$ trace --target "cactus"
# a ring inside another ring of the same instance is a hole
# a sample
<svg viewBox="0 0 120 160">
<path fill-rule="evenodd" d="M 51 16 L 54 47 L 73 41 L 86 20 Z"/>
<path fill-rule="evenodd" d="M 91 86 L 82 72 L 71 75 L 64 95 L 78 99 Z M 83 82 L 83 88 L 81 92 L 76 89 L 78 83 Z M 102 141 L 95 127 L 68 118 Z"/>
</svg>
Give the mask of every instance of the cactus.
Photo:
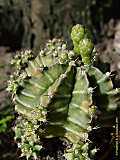
<svg viewBox="0 0 120 160">
<path fill-rule="evenodd" d="M 23 57 L 23 50 L 20 59 L 20 55 L 13 60 L 13 64 L 17 65 L 18 70 L 17 72 L 17 76 L 12 76 L 12 80 L 9 81 L 8 90 L 12 92 L 16 111 L 21 114 L 19 115 L 15 129 L 15 139 L 21 138 L 21 140 L 17 146 L 21 148 L 22 156 L 26 156 L 27 158 L 34 157 L 36 160 L 39 156 L 39 153 L 42 148 L 43 138 L 47 139 L 55 137 L 60 137 L 67 142 L 72 143 L 72 147 L 66 149 L 65 156 L 67 160 L 74 160 L 75 158 L 83 160 L 90 159 L 93 157 L 98 150 L 97 146 L 90 147 L 89 133 L 96 132 L 97 129 L 106 127 L 108 125 L 112 127 L 115 114 L 114 114 L 118 107 L 118 96 L 119 90 L 118 88 L 114 89 L 111 79 L 111 72 L 104 73 L 98 68 L 95 62 L 96 53 L 94 50 L 93 44 L 89 37 L 86 29 L 81 25 L 78 24 L 72 28 L 71 36 L 74 46 L 74 50 L 68 50 L 66 43 L 59 39 L 50 40 L 46 45 L 46 47 L 39 52 L 37 57 L 33 59 L 32 55 L 32 51 L 26 51 Z"/>
</svg>

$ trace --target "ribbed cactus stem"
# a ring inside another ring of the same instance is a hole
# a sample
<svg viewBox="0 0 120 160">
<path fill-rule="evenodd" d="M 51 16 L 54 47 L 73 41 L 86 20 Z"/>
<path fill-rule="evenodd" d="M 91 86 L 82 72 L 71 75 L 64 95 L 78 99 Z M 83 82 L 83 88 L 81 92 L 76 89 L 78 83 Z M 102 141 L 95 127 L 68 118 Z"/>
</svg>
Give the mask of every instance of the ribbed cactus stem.
<svg viewBox="0 0 120 160">
<path fill-rule="evenodd" d="M 95 55 L 93 49 L 94 47 L 92 41 L 89 39 L 87 31 L 84 26 L 78 24 L 72 28 L 71 38 L 72 38 L 74 46 L 74 50 L 68 50 L 66 43 L 59 39 L 50 40 L 46 45 L 45 49 L 40 50 L 37 57 L 32 60 L 31 52 L 26 51 L 24 55 L 18 56 L 13 60 L 14 64 L 18 65 L 18 70 L 11 78 L 8 88 L 13 94 L 15 104 L 15 109 L 24 116 L 19 117 L 19 123 L 15 126 L 16 139 L 20 137 L 21 141 L 18 146 L 22 149 L 22 156 L 26 156 L 27 158 L 34 157 L 34 158 L 38 157 L 43 143 L 42 139 L 54 138 L 55 137 L 60 137 L 68 142 L 73 144 L 71 148 L 66 151 L 65 155 L 67 160 L 74 160 L 75 158 L 83 160 L 90 159 L 98 150 L 95 145 L 90 151 L 89 146 L 89 133 L 108 125 L 112 125 L 114 117 L 115 116 L 110 113 L 115 111 L 118 107 L 118 97 L 119 89 L 113 89 L 113 85 L 111 79 L 111 72 L 103 73 L 97 68 L 93 66 L 94 57 Z"/>
</svg>

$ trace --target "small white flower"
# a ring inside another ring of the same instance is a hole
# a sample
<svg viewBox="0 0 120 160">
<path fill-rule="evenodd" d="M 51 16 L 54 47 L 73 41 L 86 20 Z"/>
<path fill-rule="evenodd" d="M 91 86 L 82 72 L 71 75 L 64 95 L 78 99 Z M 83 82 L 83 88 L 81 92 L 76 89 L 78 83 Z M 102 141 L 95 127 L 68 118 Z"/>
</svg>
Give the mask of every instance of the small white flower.
<svg viewBox="0 0 120 160">
<path fill-rule="evenodd" d="M 93 87 L 89 87 L 88 90 L 88 94 L 91 94 L 95 91 L 93 90 L 97 87 L 91 88 Z"/>
<path fill-rule="evenodd" d="M 109 77 L 111 76 L 111 72 L 106 72 L 106 76 Z"/>
</svg>

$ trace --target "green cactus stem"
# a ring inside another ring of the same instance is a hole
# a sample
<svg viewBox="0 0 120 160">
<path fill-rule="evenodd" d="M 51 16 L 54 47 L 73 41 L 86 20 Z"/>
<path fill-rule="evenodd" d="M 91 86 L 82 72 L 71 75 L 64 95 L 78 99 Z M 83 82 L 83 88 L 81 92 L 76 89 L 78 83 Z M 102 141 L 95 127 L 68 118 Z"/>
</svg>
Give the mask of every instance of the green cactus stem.
<svg viewBox="0 0 120 160">
<path fill-rule="evenodd" d="M 42 139 L 44 138 L 49 139 L 47 138 L 59 137 L 73 144 L 71 148 L 66 151 L 65 155 L 66 159 L 70 160 L 74 160 L 75 158 L 83 160 L 90 159 L 90 155 L 93 156 L 99 149 L 94 148 L 89 151 L 89 134 L 94 128 L 103 127 L 109 123 L 112 126 L 114 116 L 113 114 L 109 120 L 109 113 L 114 112 L 118 107 L 118 97 L 119 89 L 113 89 L 113 85 L 110 78 L 111 74 L 108 72 L 104 74 L 97 68 L 93 66 L 94 57 L 95 55 L 93 49 L 94 47 L 92 41 L 89 39 L 88 34 L 84 26 L 77 24 L 79 25 L 74 26 L 72 30 L 71 37 L 73 41 L 74 46 L 74 50 L 68 50 L 66 43 L 59 39 L 55 39 L 51 40 L 47 43 L 46 48 L 39 52 L 37 57 L 33 60 L 29 60 L 24 70 L 28 78 L 23 79 L 22 83 L 18 83 L 16 84 L 22 87 L 13 88 L 8 86 L 14 95 L 15 107 L 16 111 L 20 113 L 25 118 L 21 118 L 20 123 L 17 124 L 15 129 L 16 137 L 21 139 L 19 146 L 22 151 L 22 156 L 26 156 L 27 158 L 32 157 L 36 158 L 39 154 L 42 147 Z M 96 125 L 90 125 L 95 120 L 102 115 L 102 117 Z M 23 65 L 23 58 L 20 64 Z M 19 65 L 18 69 L 23 70 Z M 33 135 L 30 133 L 34 133 Z"/>
</svg>

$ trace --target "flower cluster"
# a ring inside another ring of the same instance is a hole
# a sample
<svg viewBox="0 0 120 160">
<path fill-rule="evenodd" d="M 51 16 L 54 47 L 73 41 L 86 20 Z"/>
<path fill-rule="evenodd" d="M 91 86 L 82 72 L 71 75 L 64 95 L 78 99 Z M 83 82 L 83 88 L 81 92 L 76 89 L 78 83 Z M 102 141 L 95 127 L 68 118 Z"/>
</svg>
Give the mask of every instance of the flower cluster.
<svg viewBox="0 0 120 160">
<path fill-rule="evenodd" d="M 75 144 L 71 147 L 69 147 L 71 148 L 67 150 L 67 154 L 66 152 L 65 155 L 66 159 L 73 159 L 71 160 L 76 159 L 76 160 L 79 159 L 84 160 L 85 159 L 90 160 L 89 156 L 88 155 L 88 147 L 89 143 L 85 143 L 83 146 L 83 144 L 79 145 L 81 144 Z"/>
<path fill-rule="evenodd" d="M 39 123 L 47 121 L 46 120 L 46 115 L 47 111 L 46 110 L 43 106 L 39 105 L 35 107 L 34 107 L 32 111 L 31 117 L 31 121 L 26 120 L 19 116 L 17 121 L 19 121 L 21 122 L 17 124 L 15 128 L 15 137 L 16 141 L 18 139 L 22 140 L 18 143 L 18 146 L 21 150 L 22 153 L 21 156 L 26 156 L 27 158 L 34 157 L 34 159 L 37 159 L 38 155 L 38 152 L 42 149 L 42 145 L 38 133 L 42 133 L 43 132 L 42 125 Z"/>
<path fill-rule="evenodd" d="M 40 55 L 43 56 L 50 54 L 52 54 L 55 58 L 56 56 L 56 62 L 57 60 L 60 64 L 64 64 L 68 62 L 73 58 L 74 58 L 75 55 L 73 51 L 71 50 L 70 52 L 67 48 L 66 42 L 65 44 L 63 41 L 64 40 L 54 38 L 53 40 L 49 40 L 47 44 L 46 43 L 46 47 L 45 49 L 40 51 Z"/>
<path fill-rule="evenodd" d="M 40 105 L 36 106 L 35 106 L 32 111 L 32 117 L 31 118 L 33 123 L 36 124 L 38 123 L 36 122 L 45 122 L 46 120 L 46 116 L 47 112 L 46 108 Z"/>
<path fill-rule="evenodd" d="M 8 82 L 8 86 L 7 90 L 12 93 L 14 94 L 12 95 L 16 94 L 16 93 L 20 87 L 21 86 L 22 86 L 24 81 L 28 76 L 25 70 L 24 70 L 28 62 L 29 59 L 30 61 L 33 57 L 33 54 L 31 50 L 24 50 L 26 51 L 21 51 L 20 54 L 15 55 L 15 56 L 11 62 L 11 64 L 13 64 L 17 69 L 17 71 L 13 73 L 10 77 L 10 80 Z"/>
<path fill-rule="evenodd" d="M 21 74 L 19 71 L 14 72 L 10 77 L 10 80 L 8 82 L 8 86 L 7 90 L 13 94 L 13 95 L 16 94 L 17 90 L 18 92 L 19 87 L 23 85 L 24 81 L 24 79 L 26 79 L 28 77 L 26 72 L 24 70 Z"/>
<path fill-rule="evenodd" d="M 62 47 L 61 46 L 63 43 L 64 42 L 60 39 L 58 39 L 54 38 L 53 40 L 49 40 L 46 45 L 45 49 L 42 49 L 39 54 L 42 56 L 47 56 L 45 55 L 51 54 L 56 57 L 58 56 L 58 51 L 56 50 L 60 50 L 58 49 Z"/>
<path fill-rule="evenodd" d="M 36 133 L 39 133 L 41 129 L 40 126 L 29 121 L 22 118 L 21 117 L 20 123 L 18 123 L 15 127 L 15 140 L 21 140 L 18 143 L 18 148 L 20 148 L 22 153 L 21 156 L 22 158 L 22 156 L 26 156 L 27 159 L 31 158 L 29 157 L 34 157 L 34 159 L 37 159 L 39 151 L 42 149 L 42 144 L 41 144 L 39 135 Z"/>
<path fill-rule="evenodd" d="M 15 65 L 15 67 L 19 70 L 20 70 L 26 67 L 26 66 L 28 62 L 29 59 L 30 61 L 33 57 L 33 53 L 32 50 L 24 50 L 26 51 L 21 51 L 19 54 L 15 55 L 15 56 L 11 62 L 11 64 Z"/>
<path fill-rule="evenodd" d="M 84 145 L 82 144 L 76 143 L 78 144 L 71 145 L 73 146 L 68 149 L 67 150 L 65 154 L 66 159 L 69 159 L 74 160 L 72 159 L 76 160 L 74 159 L 79 160 L 77 159 L 83 160 L 87 160 L 85 159 L 90 160 L 90 157 L 93 158 L 95 154 L 99 149 L 95 148 L 89 151 L 89 142 L 85 142 L 87 143 L 84 143 Z"/>
</svg>

